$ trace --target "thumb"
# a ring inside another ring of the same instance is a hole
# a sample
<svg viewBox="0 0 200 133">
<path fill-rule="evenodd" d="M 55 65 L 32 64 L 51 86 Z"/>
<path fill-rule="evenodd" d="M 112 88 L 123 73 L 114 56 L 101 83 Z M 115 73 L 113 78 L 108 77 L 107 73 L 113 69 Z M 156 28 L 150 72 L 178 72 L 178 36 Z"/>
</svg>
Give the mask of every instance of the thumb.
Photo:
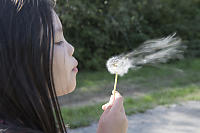
<svg viewBox="0 0 200 133">
<path fill-rule="evenodd" d="M 123 98 L 120 94 L 120 93 L 116 91 L 115 95 L 115 99 L 113 105 L 111 109 L 111 111 L 120 111 L 121 109 L 122 107 L 123 109 Z"/>
</svg>

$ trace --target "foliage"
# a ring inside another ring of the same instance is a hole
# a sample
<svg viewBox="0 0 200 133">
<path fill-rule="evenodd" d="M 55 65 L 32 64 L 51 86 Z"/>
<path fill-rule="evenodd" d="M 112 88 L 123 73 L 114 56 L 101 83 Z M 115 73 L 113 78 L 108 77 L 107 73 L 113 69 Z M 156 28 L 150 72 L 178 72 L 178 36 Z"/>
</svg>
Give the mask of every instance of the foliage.
<svg viewBox="0 0 200 133">
<path fill-rule="evenodd" d="M 75 47 L 75 55 L 79 61 L 79 67 L 83 69 L 96 70 L 105 67 L 105 62 L 109 57 L 123 52 L 127 52 L 133 49 L 146 40 L 166 36 L 174 32 L 184 40 L 186 45 L 188 45 L 188 50 L 186 55 L 195 57 L 200 55 L 198 52 L 199 51 L 200 33 L 200 28 L 199 24 L 200 18 L 200 0 L 125 0 L 94 0 L 96 1 L 88 0 L 81 1 L 79 0 L 70 0 L 67 2 L 64 0 L 59 0 L 57 4 L 56 10 L 62 21 L 65 38 Z"/>
</svg>

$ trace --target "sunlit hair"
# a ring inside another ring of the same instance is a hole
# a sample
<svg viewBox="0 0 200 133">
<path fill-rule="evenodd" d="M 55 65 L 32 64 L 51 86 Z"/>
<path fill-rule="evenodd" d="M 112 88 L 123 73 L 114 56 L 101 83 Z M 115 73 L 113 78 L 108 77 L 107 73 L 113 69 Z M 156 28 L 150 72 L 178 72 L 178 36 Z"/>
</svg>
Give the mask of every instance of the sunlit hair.
<svg viewBox="0 0 200 133">
<path fill-rule="evenodd" d="M 0 118 L 11 124 L 16 126 L 16 130 L 20 128 L 29 128 L 36 131 L 40 131 L 46 133 L 56 133 L 60 132 L 62 133 L 66 132 L 66 128 L 65 128 L 55 90 L 53 79 L 52 64 L 53 60 L 54 40 L 53 35 L 54 37 L 52 13 L 54 4 L 49 0 L 0 0 Z"/>
</svg>

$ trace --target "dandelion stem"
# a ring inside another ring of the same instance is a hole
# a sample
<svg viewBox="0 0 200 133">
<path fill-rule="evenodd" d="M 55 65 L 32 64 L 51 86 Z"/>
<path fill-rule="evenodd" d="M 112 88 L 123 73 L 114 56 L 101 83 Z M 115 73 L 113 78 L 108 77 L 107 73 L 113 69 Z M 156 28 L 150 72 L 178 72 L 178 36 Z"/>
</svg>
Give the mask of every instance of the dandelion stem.
<svg viewBox="0 0 200 133">
<path fill-rule="evenodd" d="M 113 94 L 114 92 L 113 96 L 114 94 L 114 98 L 115 100 L 115 95 L 117 83 L 118 74 L 116 72 L 115 76 L 115 80 Z"/>
</svg>

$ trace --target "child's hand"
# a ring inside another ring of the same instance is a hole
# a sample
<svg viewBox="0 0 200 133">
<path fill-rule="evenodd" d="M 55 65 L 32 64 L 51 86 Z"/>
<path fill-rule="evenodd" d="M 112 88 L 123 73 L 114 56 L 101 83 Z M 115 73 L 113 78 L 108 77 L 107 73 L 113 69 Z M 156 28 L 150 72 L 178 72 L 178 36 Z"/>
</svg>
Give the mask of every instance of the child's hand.
<svg viewBox="0 0 200 133">
<path fill-rule="evenodd" d="M 102 108 L 104 111 L 101 117 L 100 118 L 98 127 L 97 132 L 98 133 L 126 133 L 128 126 L 128 121 L 126 117 L 126 115 L 124 110 L 123 101 L 123 97 L 119 94 L 121 93 L 116 92 L 114 100 L 114 96 L 112 95 L 109 102 L 106 104 L 102 106 Z"/>
</svg>

